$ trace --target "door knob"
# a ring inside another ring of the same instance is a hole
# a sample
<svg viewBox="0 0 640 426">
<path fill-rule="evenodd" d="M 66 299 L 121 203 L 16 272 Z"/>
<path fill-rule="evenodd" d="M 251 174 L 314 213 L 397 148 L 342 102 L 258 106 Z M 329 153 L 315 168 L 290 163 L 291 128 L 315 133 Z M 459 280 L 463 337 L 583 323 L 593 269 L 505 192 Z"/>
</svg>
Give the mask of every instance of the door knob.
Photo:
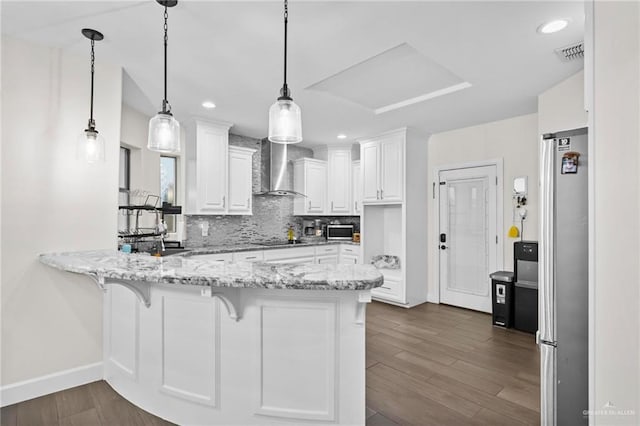
<svg viewBox="0 0 640 426">
<path fill-rule="evenodd" d="M 441 250 L 445 250 L 447 247 L 445 245 L 441 245 L 440 248 Z"/>
</svg>

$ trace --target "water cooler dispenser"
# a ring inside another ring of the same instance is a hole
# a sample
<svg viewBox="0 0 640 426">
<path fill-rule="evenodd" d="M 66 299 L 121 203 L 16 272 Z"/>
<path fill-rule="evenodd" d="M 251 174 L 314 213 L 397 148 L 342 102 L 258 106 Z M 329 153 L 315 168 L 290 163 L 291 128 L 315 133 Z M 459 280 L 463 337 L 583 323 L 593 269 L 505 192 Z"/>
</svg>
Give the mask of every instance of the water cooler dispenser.
<svg viewBox="0 0 640 426">
<path fill-rule="evenodd" d="M 515 275 L 514 296 L 514 328 L 525 332 L 534 333 L 538 330 L 538 243 L 534 241 L 520 241 L 514 243 L 514 271 Z"/>
</svg>

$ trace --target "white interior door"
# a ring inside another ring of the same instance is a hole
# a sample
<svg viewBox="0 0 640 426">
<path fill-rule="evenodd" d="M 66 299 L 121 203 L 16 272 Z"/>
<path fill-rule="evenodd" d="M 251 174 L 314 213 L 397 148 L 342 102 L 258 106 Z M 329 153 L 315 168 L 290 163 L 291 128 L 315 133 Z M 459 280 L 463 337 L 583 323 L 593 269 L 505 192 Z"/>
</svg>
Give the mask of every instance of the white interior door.
<svg viewBox="0 0 640 426">
<path fill-rule="evenodd" d="M 497 223 L 497 166 L 486 166 L 440 171 L 439 176 L 439 215 L 440 293 L 440 302 L 448 304 L 485 312 L 492 312 L 491 291 L 489 274 L 497 269 L 498 242 Z"/>
</svg>

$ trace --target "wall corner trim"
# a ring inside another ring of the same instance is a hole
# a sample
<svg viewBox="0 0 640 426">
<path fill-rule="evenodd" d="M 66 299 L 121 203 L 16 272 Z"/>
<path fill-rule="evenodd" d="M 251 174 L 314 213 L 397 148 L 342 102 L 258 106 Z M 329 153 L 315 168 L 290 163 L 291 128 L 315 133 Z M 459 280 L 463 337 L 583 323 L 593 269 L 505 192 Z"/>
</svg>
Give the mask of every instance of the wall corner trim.
<svg viewBox="0 0 640 426">
<path fill-rule="evenodd" d="M 98 381 L 103 379 L 103 362 L 98 362 L 46 375 L 0 387 L 0 406 L 3 407 L 49 394 L 93 382 Z"/>
</svg>

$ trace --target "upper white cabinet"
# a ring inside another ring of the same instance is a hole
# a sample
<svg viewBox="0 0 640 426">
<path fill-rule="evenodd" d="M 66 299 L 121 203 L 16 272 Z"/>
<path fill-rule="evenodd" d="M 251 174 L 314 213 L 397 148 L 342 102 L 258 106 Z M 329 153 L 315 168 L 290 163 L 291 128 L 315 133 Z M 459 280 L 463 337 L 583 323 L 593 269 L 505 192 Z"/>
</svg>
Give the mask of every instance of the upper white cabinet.
<svg viewBox="0 0 640 426">
<path fill-rule="evenodd" d="M 228 146 L 228 133 L 231 126 L 200 122 L 196 122 L 196 134 L 195 138 L 196 156 L 196 213 L 202 214 L 215 213 L 226 213 Z"/>
<path fill-rule="evenodd" d="M 352 201 L 353 211 L 352 209 L 354 215 L 360 215 L 362 205 L 361 164 L 360 160 L 352 162 Z"/>
<path fill-rule="evenodd" d="M 325 146 L 314 150 L 315 159 L 304 158 L 294 161 L 294 190 L 304 194 L 308 197 L 303 200 L 299 199 L 294 202 L 294 215 L 304 215 L 308 214 L 338 216 L 352 215 L 354 210 L 352 204 L 352 172 L 351 147 L 338 146 L 340 147 Z"/>
<path fill-rule="evenodd" d="M 396 131 L 373 138 L 360 141 L 361 151 L 362 202 L 366 204 L 381 204 L 402 202 L 404 198 L 404 180 L 405 172 L 404 168 L 405 162 L 404 154 L 405 136 L 405 131 Z"/>
<path fill-rule="evenodd" d="M 252 214 L 252 165 L 254 149 L 229 146 L 229 160 L 228 164 L 229 172 L 228 203 L 228 214 Z"/>
<path fill-rule="evenodd" d="M 194 127 L 188 130 L 187 147 L 187 213 L 204 215 L 211 214 L 247 215 L 252 214 L 252 157 L 255 150 L 246 148 L 230 147 L 228 143 L 231 124 L 227 123 L 196 121 Z"/>
<path fill-rule="evenodd" d="M 294 215 L 311 215 L 324 214 L 326 209 L 327 191 L 327 162 L 325 161 L 307 158 L 304 158 L 294 161 L 294 191 L 304 194 L 307 197 L 296 197 L 294 200 Z"/>
<path fill-rule="evenodd" d="M 328 197 L 327 214 L 334 215 L 348 215 L 352 213 L 351 202 L 351 148 L 330 148 L 328 150 L 327 167 L 328 165 Z"/>
</svg>

